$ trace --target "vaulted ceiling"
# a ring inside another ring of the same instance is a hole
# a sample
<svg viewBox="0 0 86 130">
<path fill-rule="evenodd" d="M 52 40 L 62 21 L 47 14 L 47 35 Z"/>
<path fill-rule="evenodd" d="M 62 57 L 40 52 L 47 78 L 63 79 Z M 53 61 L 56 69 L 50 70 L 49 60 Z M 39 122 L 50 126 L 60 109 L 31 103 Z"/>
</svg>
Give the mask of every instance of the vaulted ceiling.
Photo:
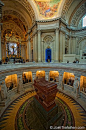
<svg viewBox="0 0 86 130">
<path fill-rule="evenodd" d="M 44 12 L 43 12 L 43 8 L 39 8 L 38 10 L 39 5 L 40 7 L 44 4 L 41 3 L 46 1 L 44 0 L 12 0 L 2 0 L 2 1 L 4 4 L 2 13 L 3 17 L 2 21 L 3 25 L 2 36 L 4 36 L 6 35 L 4 34 L 9 32 L 9 30 L 14 32 L 18 35 L 23 39 L 25 38 L 25 35 L 31 27 L 32 27 L 36 20 L 40 20 L 45 19 L 47 20 L 47 18 L 49 19 L 59 17 L 60 17 L 68 24 L 73 26 L 77 26 L 80 20 L 86 13 L 86 0 L 55 0 L 54 2 L 56 2 L 54 6 L 54 4 L 52 0 L 47 0 L 45 4 L 48 2 L 47 7 L 49 4 L 49 2 L 47 1 L 51 1 L 50 6 L 49 8 L 48 6 L 46 12 L 50 11 L 51 9 L 55 12 L 55 16 L 53 15 L 55 17 L 50 17 L 51 16 L 52 12 L 49 13 L 49 18 L 48 18 L 48 15 L 46 15 L 47 17 L 45 17 L 43 16 Z M 42 9 L 41 11 L 42 15 L 40 15 L 39 9 Z"/>
<path fill-rule="evenodd" d="M 5 35 L 5 31 L 6 33 L 10 30 L 14 32 L 18 35 L 23 39 L 24 39 L 26 32 L 27 34 L 28 29 L 30 29 L 34 23 L 35 21 L 35 15 L 33 9 L 27 0 L 2 0 L 2 1 L 4 4 L 2 11 L 3 18 L 2 21 L 3 25 L 2 36 Z"/>
</svg>

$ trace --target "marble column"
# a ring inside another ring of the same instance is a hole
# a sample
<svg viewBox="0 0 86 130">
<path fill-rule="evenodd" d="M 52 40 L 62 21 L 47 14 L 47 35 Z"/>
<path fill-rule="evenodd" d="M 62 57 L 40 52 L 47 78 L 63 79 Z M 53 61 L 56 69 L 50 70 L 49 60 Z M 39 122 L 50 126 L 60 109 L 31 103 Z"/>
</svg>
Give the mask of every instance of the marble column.
<svg viewBox="0 0 86 130">
<path fill-rule="evenodd" d="M 35 60 L 37 63 L 37 52 L 38 54 L 37 49 L 37 34 L 35 34 Z"/>
<path fill-rule="evenodd" d="M 38 30 L 38 62 L 41 62 L 41 32 L 42 31 Z"/>
<path fill-rule="evenodd" d="M 73 40 L 73 54 L 76 54 L 76 37 L 74 37 Z"/>
<path fill-rule="evenodd" d="M 71 54 L 70 50 L 71 40 L 71 36 L 69 39 L 69 48 L 68 53 Z"/>
<path fill-rule="evenodd" d="M 29 59 L 29 41 L 28 39 L 27 46 L 27 59 Z"/>
<path fill-rule="evenodd" d="M 70 49 L 72 55 L 73 53 L 73 44 L 74 46 L 73 41 L 73 37 L 71 37 L 71 44 Z"/>
<path fill-rule="evenodd" d="M 0 60 L 2 60 L 2 54 L 1 43 L 1 24 L 0 26 Z"/>
<path fill-rule="evenodd" d="M 41 44 L 42 48 L 42 62 L 44 62 L 43 57 L 44 54 L 43 53 L 44 52 L 43 47 L 43 43 L 44 45 L 43 38 Z"/>
<path fill-rule="evenodd" d="M 63 36 L 61 30 L 60 32 L 60 62 L 64 61 L 63 60 Z"/>
<path fill-rule="evenodd" d="M 33 61 L 35 61 L 35 34 L 33 37 Z"/>
<path fill-rule="evenodd" d="M 65 53 L 65 34 L 63 34 L 63 56 Z"/>
<path fill-rule="evenodd" d="M 58 29 L 54 30 L 56 31 L 56 35 L 55 46 L 55 62 L 59 62 L 59 30 Z"/>
<path fill-rule="evenodd" d="M 30 36 L 29 37 L 29 62 L 31 62 L 31 47 Z"/>
</svg>

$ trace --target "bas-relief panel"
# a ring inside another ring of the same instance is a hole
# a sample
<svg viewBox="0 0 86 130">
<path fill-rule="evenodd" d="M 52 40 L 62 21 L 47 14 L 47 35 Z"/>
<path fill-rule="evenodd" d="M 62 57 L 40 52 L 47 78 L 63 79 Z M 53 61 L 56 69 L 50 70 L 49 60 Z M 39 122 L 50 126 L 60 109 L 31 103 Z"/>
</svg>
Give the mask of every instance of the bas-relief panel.
<svg viewBox="0 0 86 130">
<path fill-rule="evenodd" d="M 60 0 L 34 0 L 38 8 L 39 12 L 40 15 L 45 18 L 51 18 L 55 16 L 56 15 L 59 4 Z"/>
</svg>

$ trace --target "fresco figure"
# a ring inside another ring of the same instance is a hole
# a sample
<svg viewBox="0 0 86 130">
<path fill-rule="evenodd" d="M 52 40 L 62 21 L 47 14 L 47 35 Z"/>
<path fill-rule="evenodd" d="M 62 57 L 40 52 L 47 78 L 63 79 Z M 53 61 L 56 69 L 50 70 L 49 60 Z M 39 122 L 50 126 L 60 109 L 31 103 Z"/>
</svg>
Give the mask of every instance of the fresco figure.
<svg viewBox="0 0 86 130">
<path fill-rule="evenodd" d="M 47 18 L 52 17 L 56 14 L 60 0 L 41 0 L 43 1 L 39 0 L 34 0 L 38 8 L 39 12 L 43 17 Z"/>
</svg>

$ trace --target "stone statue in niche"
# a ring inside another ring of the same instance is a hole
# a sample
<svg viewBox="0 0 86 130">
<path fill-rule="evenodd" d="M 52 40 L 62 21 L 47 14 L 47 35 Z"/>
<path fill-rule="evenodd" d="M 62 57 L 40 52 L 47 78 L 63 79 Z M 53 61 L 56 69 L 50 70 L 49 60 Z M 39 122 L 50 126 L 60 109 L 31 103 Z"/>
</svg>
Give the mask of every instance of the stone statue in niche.
<svg viewBox="0 0 86 130">
<path fill-rule="evenodd" d="M 4 99 L 4 93 L 2 89 L 2 82 L 0 85 L 0 101 L 3 101 Z"/>
<path fill-rule="evenodd" d="M 20 76 L 17 80 L 17 93 L 20 93 L 20 84 L 21 86 L 20 81 Z"/>
<path fill-rule="evenodd" d="M 76 93 L 77 86 L 77 82 L 78 78 L 75 78 L 74 83 L 74 93 Z"/>
<path fill-rule="evenodd" d="M 79 80 L 77 80 L 77 86 L 76 93 L 76 97 L 79 98 L 79 94 L 80 86 Z"/>
<path fill-rule="evenodd" d="M 2 101 L 7 98 L 7 88 L 5 84 L 5 82 L 2 82 L 0 85 L 0 101 Z"/>
<path fill-rule="evenodd" d="M 79 93 L 80 85 L 78 78 L 76 78 L 74 82 L 74 93 L 76 93 L 76 97 L 78 98 L 79 97 Z"/>
<path fill-rule="evenodd" d="M 62 89 L 63 91 L 64 87 L 63 80 L 63 75 L 61 73 L 59 76 L 59 85 Z"/>
<path fill-rule="evenodd" d="M 23 91 L 22 78 L 20 76 L 17 81 L 17 91 L 19 94 L 22 90 Z"/>
</svg>

